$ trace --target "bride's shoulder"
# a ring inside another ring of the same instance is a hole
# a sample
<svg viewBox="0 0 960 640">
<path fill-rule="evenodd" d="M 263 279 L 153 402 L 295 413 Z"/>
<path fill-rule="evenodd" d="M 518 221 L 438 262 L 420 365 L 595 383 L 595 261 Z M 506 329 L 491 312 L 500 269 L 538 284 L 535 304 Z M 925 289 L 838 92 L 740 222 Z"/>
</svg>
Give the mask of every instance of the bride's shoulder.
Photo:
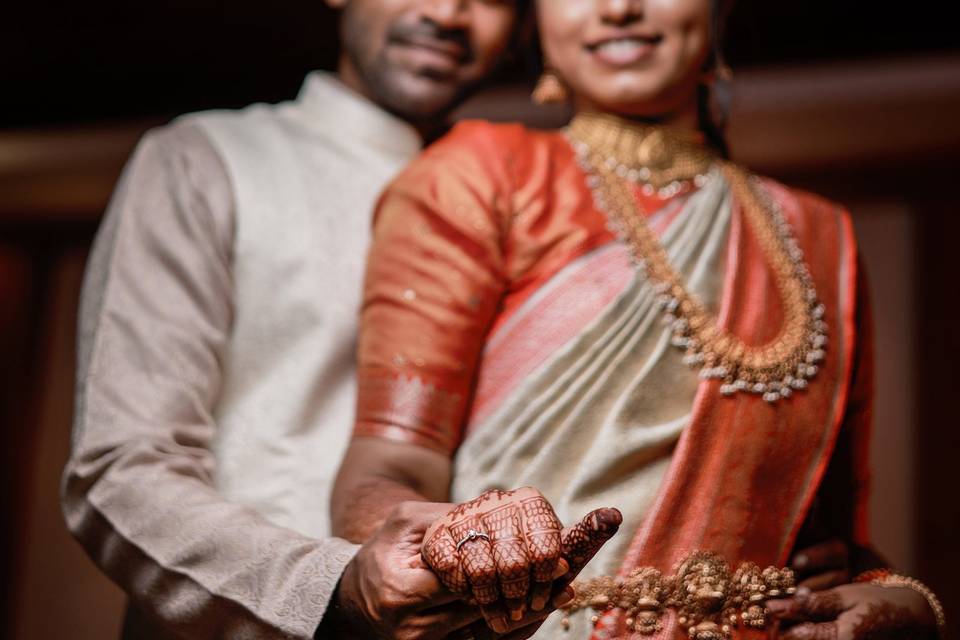
<svg viewBox="0 0 960 640">
<path fill-rule="evenodd" d="M 442 137 L 428 147 L 427 153 L 431 155 L 469 154 L 474 155 L 479 154 L 489 159 L 497 159 L 515 161 L 521 156 L 533 154 L 554 144 L 560 135 L 557 131 L 538 130 L 519 123 L 505 123 L 482 120 L 465 120 L 457 123 Z"/>
<path fill-rule="evenodd" d="M 821 219 L 825 217 L 836 218 L 844 218 L 848 216 L 846 208 L 841 204 L 825 196 L 800 188 L 785 184 L 773 178 L 762 176 L 757 176 L 763 188 L 788 217 L 814 219 Z"/>
<path fill-rule="evenodd" d="M 774 179 L 766 177 L 759 177 L 759 182 L 770 199 L 782 213 L 798 240 L 809 249 L 814 246 L 822 247 L 829 245 L 846 244 L 855 248 L 856 244 L 851 215 L 845 206 L 824 196 L 799 188 L 787 185 Z"/>
</svg>

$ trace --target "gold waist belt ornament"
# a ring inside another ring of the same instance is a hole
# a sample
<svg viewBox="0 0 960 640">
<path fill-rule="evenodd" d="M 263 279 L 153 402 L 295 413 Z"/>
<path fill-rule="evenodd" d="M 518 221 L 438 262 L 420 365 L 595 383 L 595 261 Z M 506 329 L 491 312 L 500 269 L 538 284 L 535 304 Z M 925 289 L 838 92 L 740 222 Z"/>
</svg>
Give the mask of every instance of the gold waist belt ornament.
<svg viewBox="0 0 960 640">
<path fill-rule="evenodd" d="M 575 599 L 561 609 L 567 614 L 583 609 L 592 609 L 599 613 L 591 618 L 595 625 L 603 613 L 615 608 L 625 611 L 627 628 L 646 637 L 662 630 L 662 616 L 668 609 L 676 612 L 678 624 L 685 629 L 691 640 L 728 640 L 736 627 L 762 629 L 769 625 L 765 603 L 769 599 L 789 596 L 796 592 L 793 570 L 771 566 L 764 569 L 753 563 L 743 563 L 734 571 L 720 555 L 710 552 L 698 551 L 689 555 L 679 563 L 673 575 L 665 576 L 657 569 L 649 567 L 635 569 L 625 578 L 605 576 L 574 582 Z M 563 618 L 564 629 L 569 628 L 569 618 Z"/>
</svg>

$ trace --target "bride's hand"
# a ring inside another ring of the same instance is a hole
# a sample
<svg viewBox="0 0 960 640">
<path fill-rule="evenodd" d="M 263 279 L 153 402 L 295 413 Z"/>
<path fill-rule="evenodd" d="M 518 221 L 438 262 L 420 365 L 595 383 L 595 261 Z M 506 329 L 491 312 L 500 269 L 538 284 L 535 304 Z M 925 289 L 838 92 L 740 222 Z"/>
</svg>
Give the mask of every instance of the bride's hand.
<svg viewBox="0 0 960 640">
<path fill-rule="evenodd" d="M 883 640 L 905 638 L 916 640 L 935 640 L 937 636 L 936 618 L 928 602 L 921 594 L 909 588 L 881 586 L 869 583 L 845 584 L 825 591 L 813 592 L 805 589 L 792 598 L 768 601 L 767 607 L 782 623 L 779 637 L 783 640 Z"/>
<path fill-rule="evenodd" d="M 798 550 L 793 556 L 789 566 L 795 573 L 799 588 L 807 588 L 812 591 L 824 590 L 849 583 L 851 579 L 850 568 L 850 546 L 841 539 L 832 539 L 827 541 Z"/>
<path fill-rule="evenodd" d="M 568 529 L 563 529 L 551 505 L 540 492 L 532 488 L 522 488 L 511 491 L 489 491 L 471 501 L 456 506 L 427 530 L 422 551 L 423 558 L 450 591 L 478 604 L 491 630 L 501 634 L 509 631 L 512 621 L 522 621 L 528 606 L 533 611 L 542 611 L 556 594 L 570 583 L 579 571 L 617 530 L 623 518 L 617 509 L 600 509 L 590 513 L 580 522 Z"/>
</svg>

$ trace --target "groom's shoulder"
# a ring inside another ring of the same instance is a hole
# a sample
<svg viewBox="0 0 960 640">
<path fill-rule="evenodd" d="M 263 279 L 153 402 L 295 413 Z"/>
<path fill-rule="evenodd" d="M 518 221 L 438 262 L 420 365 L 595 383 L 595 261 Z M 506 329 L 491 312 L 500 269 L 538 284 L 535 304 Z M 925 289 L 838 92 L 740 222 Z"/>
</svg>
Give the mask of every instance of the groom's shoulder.
<svg viewBox="0 0 960 640">
<path fill-rule="evenodd" d="M 249 126 L 258 122 L 273 121 L 283 116 L 281 115 L 295 104 L 292 100 L 276 103 L 256 102 L 240 108 L 223 108 L 204 110 L 192 112 L 181 115 L 172 122 L 176 123 L 180 122 L 184 123 L 205 125 L 210 124 L 229 126 Z"/>
<path fill-rule="evenodd" d="M 239 109 L 217 109 L 194 112 L 183 115 L 174 120 L 173 124 L 185 125 L 201 130 L 214 139 L 226 137 L 232 139 L 246 141 L 249 145 L 261 140 L 265 137 L 276 138 L 278 126 L 285 112 L 291 107 L 289 101 L 277 104 L 265 103 L 255 103 Z"/>
</svg>

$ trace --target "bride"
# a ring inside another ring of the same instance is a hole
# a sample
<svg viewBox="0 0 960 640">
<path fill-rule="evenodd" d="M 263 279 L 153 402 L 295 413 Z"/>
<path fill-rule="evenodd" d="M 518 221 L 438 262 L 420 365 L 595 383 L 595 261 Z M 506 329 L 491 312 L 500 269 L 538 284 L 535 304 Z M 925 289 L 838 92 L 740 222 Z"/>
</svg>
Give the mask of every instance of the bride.
<svg viewBox="0 0 960 640">
<path fill-rule="evenodd" d="M 609 504 L 624 513 L 620 532 L 585 569 L 580 580 L 597 598 L 547 622 L 536 638 L 628 637 L 634 632 L 711 639 L 743 633 L 721 615 L 721 600 L 701 610 L 647 613 L 648 605 L 610 600 L 626 579 L 699 570 L 717 595 L 731 589 L 728 573 L 744 563 L 781 566 L 797 548 L 836 538 L 849 545 L 854 572 L 866 554 L 867 440 L 870 427 L 872 346 L 867 296 L 849 216 L 833 202 L 767 180 L 728 160 L 709 97 L 722 69 L 717 35 L 725 6 L 708 0 L 539 0 L 537 12 L 547 70 L 536 92 L 541 99 L 570 99 L 577 114 L 563 131 L 546 131 L 480 122 L 462 123 L 422 155 L 389 187 L 378 209 L 366 283 L 359 354 L 359 395 L 355 434 L 334 491 L 333 516 L 337 534 L 361 542 L 399 501 L 462 502 L 483 494 L 456 514 L 472 513 L 469 529 L 456 530 L 455 515 L 433 528 L 449 555 L 426 548 L 425 556 L 450 589 L 478 601 L 494 630 L 542 603 L 536 560 L 507 566 L 508 549 L 529 557 L 536 546 L 525 507 L 510 492 L 482 493 L 527 485 L 538 489 L 562 522 Z M 866 574 L 861 582 L 769 603 L 785 638 L 933 637 L 942 615 L 935 597 L 919 583 L 881 571 Z M 500 528 L 506 507 L 510 536 Z"/>
</svg>

